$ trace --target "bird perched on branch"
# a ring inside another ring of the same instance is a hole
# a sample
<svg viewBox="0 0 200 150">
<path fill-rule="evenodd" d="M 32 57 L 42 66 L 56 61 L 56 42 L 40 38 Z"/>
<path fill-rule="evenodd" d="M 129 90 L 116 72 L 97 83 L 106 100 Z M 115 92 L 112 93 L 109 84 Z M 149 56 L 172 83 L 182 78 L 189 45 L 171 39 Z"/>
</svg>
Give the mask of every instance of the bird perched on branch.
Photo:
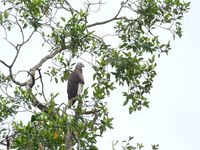
<svg viewBox="0 0 200 150">
<path fill-rule="evenodd" d="M 71 105 L 73 105 L 76 101 L 75 97 L 78 95 L 80 95 L 83 89 L 84 81 L 83 75 L 82 72 L 82 68 L 84 67 L 83 63 L 79 62 L 79 64 L 78 62 L 74 70 L 70 75 L 68 81 L 67 89 L 68 97 L 69 102 L 70 100 Z"/>
</svg>

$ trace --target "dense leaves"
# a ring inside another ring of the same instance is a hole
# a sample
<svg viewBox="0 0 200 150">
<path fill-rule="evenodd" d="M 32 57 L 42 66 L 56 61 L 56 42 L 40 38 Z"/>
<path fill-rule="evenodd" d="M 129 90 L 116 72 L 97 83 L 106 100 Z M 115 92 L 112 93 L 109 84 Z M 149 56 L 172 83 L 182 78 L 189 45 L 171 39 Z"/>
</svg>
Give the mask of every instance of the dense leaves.
<svg viewBox="0 0 200 150">
<path fill-rule="evenodd" d="M 85 3 L 85 7 L 81 8 L 73 7 L 67 0 L 2 0 L 2 4 L 0 14 L 0 28 L 4 31 L 1 36 L 11 45 L 15 53 L 13 60 L 9 63 L 0 57 L 0 63 L 6 70 L 0 69 L 0 127 L 0 144 L 15 149 L 66 149 L 67 145 L 71 139 L 73 149 L 89 149 L 94 150 L 98 149 L 97 144 L 97 137 L 101 137 L 106 130 L 113 128 L 112 120 L 115 119 L 110 117 L 107 103 L 113 99 L 108 100 L 108 96 L 119 86 L 124 86 L 122 104 L 127 106 L 130 114 L 145 107 L 149 107 L 149 102 L 147 98 L 153 84 L 153 80 L 156 75 L 156 61 L 162 53 L 168 53 L 170 49 L 170 39 L 164 40 L 160 39 L 159 31 L 168 31 L 174 39 L 182 36 L 182 26 L 181 21 L 184 14 L 189 10 L 189 4 L 180 0 L 138 0 L 136 1 L 128 0 L 121 2 L 118 13 L 113 15 L 114 17 L 108 20 L 91 24 L 89 18 L 92 6 L 98 6 L 100 11 L 101 1 L 94 3 L 87 1 Z M 75 60 L 81 59 L 82 55 L 90 55 L 95 60 L 83 60 L 91 66 L 90 70 L 93 75 L 93 80 L 90 86 L 85 89 L 82 95 L 76 97 L 78 102 L 70 108 L 65 99 L 65 103 L 59 104 L 60 96 L 61 92 L 58 92 L 54 86 L 60 86 L 67 81 L 70 73 L 75 65 Z M 33 35 L 43 40 L 40 46 L 48 49 L 48 54 L 27 71 L 17 67 L 19 71 L 14 74 L 13 69 L 22 51 L 22 47 L 31 41 Z M 100 36 L 96 31 L 96 26 L 107 24 L 112 22 L 114 25 L 112 29 L 117 43 L 114 47 L 105 37 L 110 35 Z M 143 149 L 143 144 L 132 144 L 133 137 L 129 137 L 127 141 L 122 141 L 122 149 L 132 150 Z M 17 119 L 17 113 L 30 113 L 30 118 L 27 118 L 27 124 Z M 8 35 L 14 33 L 13 31 L 17 32 L 22 37 L 14 42 L 10 40 Z M 53 91 L 49 92 L 44 91 L 44 85 L 53 86 Z M 27 81 L 17 78 L 20 73 L 26 73 Z M 158 145 L 152 145 L 153 150 L 158 149 Z M 122 10 L 128 11 L 128 15 L 123 15 Z M 113 147 L 114 150 L 118 142 L 114 142 Z M 44 64 L 50 59 L 52 63 Z M 70 132 L 71 138 L 67 137 Z M 5 125 L 9 125 L 8 129 Z"/>
</svg>

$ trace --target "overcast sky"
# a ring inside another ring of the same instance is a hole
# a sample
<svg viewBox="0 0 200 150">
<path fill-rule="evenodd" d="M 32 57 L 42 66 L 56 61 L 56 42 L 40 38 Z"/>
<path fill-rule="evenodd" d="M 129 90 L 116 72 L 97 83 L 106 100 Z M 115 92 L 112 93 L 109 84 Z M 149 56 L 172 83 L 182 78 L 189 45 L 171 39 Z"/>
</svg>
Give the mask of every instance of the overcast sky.
<svg viewBox="0 0 200 150">
<path fill-rule="evenodd" d="M 160 144 L 160 150 L 200 150 L 200 87 L 199 89 L 200 82 L 200 50 L 199 46 L 200 24 L 200 20 L 199 16 L 200 12 L 200 1 L 196 0 L 191 0 L 191 10 L 185 17 L 183 21 L 183 28 L 184 32 L 182 38 L 172 42 L 172 50 L 168 56 L 163 56 L 159 59 L 157 69 L 157 75 L 154 81 L 154 85 L 149 98 L 151 104 L 149 109 L 145 109 L 129 116 L 128 112 L 125 108 L 121 109 L 122 102 L 118 100 L 121 98 L 117 91 L 112 97 L 114 99 L 111 105 L 111 113 L 115 119 L 114 122 L 114 130 L 107 132 L 99 144 L 102 150 L 107 149 L 107 143 L 110 143 L 114 139 L 125 139 L 128 135 L 132 135 L 135 137 L 135 141 L 139 142 L 143 142 L 145 146 L 145 150 L 150 149 L 151 144 Z"/>
<path fill-rule="evenodd" d="M 184 32 L 182 38 L 172 42 L 172 50 L 168 56 L 162 55 L 158 62 L 157 71 L 157 75 L 154 81 L 153 88 L 149 97 L 151 103 L 149 109 L 144 109 L 131 115 L 128 115 L 128 109 L 122 106 L 123 100 L 122 102 L 123 96 L 118 92 L 124 88 L 120 88 L 115 90 L 110 97 L 109 107 L 111 116 L 115 118 L 113 122 L 114 129 L 106 132 L 103 138 L 98 139 L 98 143 L 100 150 L 107 150 L 111 149 L 111 143 L 115 140 L 123 140 L 128 138 L 128 136 L 134 136 L 136 142 L 144 143 L 145 147 L 144 150 L 150 149 L 151 144 L 160 144 L 160 150 L 196 150 L 200 149 L 199 138 L 200 140 L 200 93 L 199 89 L 200 79 L 200 54 L 199 50 L 200 20 L 199 16 L 200 12 L 200 1 L 196 0 L 191 0 L 191 10 L 185 17 L 183 21 L 183 28 Z M 34 57 L 35 54 L 30 57 L 29 51 L 25 51 L 23 55 L 20 56 L 25 63 L 18 61 L 17 64 L 23 64 L 23 68 L 27 69 L 35 64 L 44 55 L 43 52 L 37 43 L 38 39 L 34 39 L 30 42 L 35 46 L 35 53 L 39 50 L 40 57 Z M 8 60 L 14 56 L 8 51 L 10 50 L 3 51 L 7 45 L 5 43 L 0 46 L 0 51 L 1 55 Z M 111 16 L 115 10 L 110 7 L 114 8 L 118 6 L 119 0 L 108 1 L 107 12 L 109 12 Z M 109 18 L 109 14 L 105 13 L 103 16 L 99 16 L 97 19 Z M 87 76 L 87 70 L 84 75 Z M 90 79 L 90 76 L 86 77 Z"/>
</svg>

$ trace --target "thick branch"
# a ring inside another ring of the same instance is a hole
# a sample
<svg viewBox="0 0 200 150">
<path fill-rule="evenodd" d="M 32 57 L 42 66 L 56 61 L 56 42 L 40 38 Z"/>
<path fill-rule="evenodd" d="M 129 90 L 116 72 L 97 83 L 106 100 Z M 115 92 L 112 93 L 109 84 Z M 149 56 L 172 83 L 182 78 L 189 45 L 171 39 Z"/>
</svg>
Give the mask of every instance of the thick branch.
<svg viewBox="0 0 200 150">
<path fill-rule="evenodd" d="M 72 132 L 71 132 L 69 127 L 66 128 L 68 129 L 67 132 L 65 136 L 65 144 L 66 150 L 72 150 Z"/>
<path fill-rule="evenodd" d="M 41 103 L 35 98 L 33 104 L 33 106 L 37 107 L 39 109 L 43 112 L 49 113 L 48 112 L 48 107 L 47 107 Z"/>
<path fill-rule="evenodd" d="M 100 112 L 100 110 L 92 109 L 93 110 L 83 112 L 84 115 L 88 115 L 93 114 Z"/>
<path fill-rule="evenodd" d="M 10 148 L 10 140 L 7 134 L 6 136 L 6 144 L 7 150 L 11 149 Z"/>
<path fill-rule="evenodd" d="M 22 86 L 29 86 L 29 89 L 26 90 L 28 90 L 32 88 L 35 82 L 35 77 L 34 75 L 36 70 L 40 70 L 39 69 L 47 60 L 52 58 L 65 49 L 59 49 L 61 50 L 56 50 L 42 58 L 35 66 L 30 69 L 30 73 L 29 71 L 25 71 L 30 75 L 30 79 L 23 83 L 19 82 L 20 81 L 15 80 L 14 76 L 12 72 L 12 66 L 14 63 L 18 55 L 19 51 L 17 51 L 17 53 L 15 57 L 14 61 L 13 61 L 11 66 L 7 65 L 4 61 L 0 60 L 0 62 L 9 68 L 9 72 L 11 80 L 17 85 Z M 47 107 L 41 103 L 36 98 L 34 99 L 32 104 L 36 107 L 42 111 L 47 113 L 48 111 L 48 107 Z"/>
<path fill-rule="evenodd" d="M 22 83 L 17 81 L 17 80 L 14 79 L 11 67 L 10 66 L 9 71 L 10 77 L 13 82 L 17 85 L 22 86 L 26 86 L 26 82 Z"/>
</svg>

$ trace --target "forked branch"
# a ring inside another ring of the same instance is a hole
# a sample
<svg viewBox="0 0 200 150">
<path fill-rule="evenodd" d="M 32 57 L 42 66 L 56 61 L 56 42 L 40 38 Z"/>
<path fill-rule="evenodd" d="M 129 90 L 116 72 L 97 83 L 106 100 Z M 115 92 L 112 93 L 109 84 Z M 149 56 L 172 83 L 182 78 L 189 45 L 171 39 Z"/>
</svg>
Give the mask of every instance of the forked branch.
<svg viewBox="0 0 200 150">
<path fill-rule="evenodd" d="M 124 19 L 126 17 L 118 17 L 122 10 L 128 2 L 128 0 L 124 1 L 126 2 L 121 3 L 121 6 L 116 15 L 112 18 L 101 22 L 97 22 L 92 24 L 87 25 L 88 28 L 93 27 L 99 25 L 101 25 L 109 23 L 113 21 Z"/>
</svg>

